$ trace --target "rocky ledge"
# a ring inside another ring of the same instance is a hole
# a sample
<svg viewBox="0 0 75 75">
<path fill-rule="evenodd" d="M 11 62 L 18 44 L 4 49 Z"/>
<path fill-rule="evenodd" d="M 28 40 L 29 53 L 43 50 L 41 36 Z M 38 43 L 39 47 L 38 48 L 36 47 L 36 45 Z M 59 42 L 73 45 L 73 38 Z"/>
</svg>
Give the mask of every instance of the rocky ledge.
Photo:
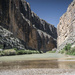
<svg viewBox="0 0 75 75">
<path fill-rule="evenodd" d="M 12 48 L 25 49 L 25 48 L 20 39 L 14 37 L 12 32 L 11 32 L 0 26 L 0 45 L 3 45 L 1 44 L 5 45 L 6 50 L 7 49 Z"/>
</svg>

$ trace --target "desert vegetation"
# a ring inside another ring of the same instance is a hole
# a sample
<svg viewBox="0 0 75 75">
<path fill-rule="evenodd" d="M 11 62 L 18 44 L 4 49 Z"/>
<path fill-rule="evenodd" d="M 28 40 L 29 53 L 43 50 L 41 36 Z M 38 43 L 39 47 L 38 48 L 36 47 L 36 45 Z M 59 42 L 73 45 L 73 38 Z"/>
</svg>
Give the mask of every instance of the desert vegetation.
<svg viewBox="0 0 75 75">
<path fill-rule="evenodd" d="M 15 48 L 13 49 L 7 49 L 0 51 L 0 56 L 6 56 L 17 55 L 30 54 L 39 54 L 40 52 L 37 50 L 19 50 Z M 41 51 L 42 54 L 44 52 Z"/>
<path fill-rule="evenodd" d="M 70 55 L 75 55 L 75 45 L 73 48 L 71 44 L 67 44 L 61 51 L 58 52 L 63 54 L 64 53 Z"/>
<path fill-rule="evenodd" d="M 47 53 L 56 53 L 56 50 L 52 51 L 47 51 Z"/>
</svg>

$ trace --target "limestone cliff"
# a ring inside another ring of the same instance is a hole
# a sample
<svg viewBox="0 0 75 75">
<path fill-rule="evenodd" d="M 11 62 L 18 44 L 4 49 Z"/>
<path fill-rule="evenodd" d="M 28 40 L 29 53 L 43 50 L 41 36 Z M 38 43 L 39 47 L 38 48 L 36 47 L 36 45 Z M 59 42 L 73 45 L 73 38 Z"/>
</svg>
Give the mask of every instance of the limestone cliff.
<svg viewBox="0 0 75 75">
<path fill-rule="evenodd" d="M 63 14 L 63 15 L 60 19 L 60 21 L 57 27 L 57 32 L 58 36 L 57 41 L 58 50 L 61 50 L 65 45 L 69 43 L 73 44 L 75 41 L 75 0 L 69 5 L 69 6 L 65 14 Z"/>
<path fill-rule="evenodd" d="M 52 49 L 56 47 L 56 42 L 57 34 L 56 30 L 57 31 L 55 27 L 53 25 L 49 24 L 45 21 L 39 18 L 35 13 L 31 11 L 29 3 L 24 0 L 0 0 L 0 26 L 4 27 L 5 28 L 11 32 L 12 32 L 14 37 L 17 38 L 18 38 L 24 42 L 23 45 L 24 45 L 26 49 L 33 49 L 41 51 L 39 50 L 41 50 L 45 52 Z"/>
</svg>

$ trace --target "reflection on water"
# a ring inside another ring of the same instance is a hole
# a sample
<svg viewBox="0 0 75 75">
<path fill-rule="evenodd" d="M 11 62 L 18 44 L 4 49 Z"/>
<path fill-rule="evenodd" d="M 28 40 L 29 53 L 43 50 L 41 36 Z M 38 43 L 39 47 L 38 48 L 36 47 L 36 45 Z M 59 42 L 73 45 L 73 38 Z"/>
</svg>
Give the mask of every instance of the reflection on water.
<svg viewBox="0 0 75 75">
<path fill-rule="evenodd" d="M 20 69 L 33 68 L 55 68 L 68 69 L 75 69 L 75 62 L 73 61 L 61 61 L 63 62 L 56 60 L 24 60 L 26 61 L 21 61 L 7 62 L 0 62 L 0 69 Z"/>
<path fill-rule="evenodd" d="M 75 61 L 62 61 L 64 62 L 59 62 L 58 66 L 59 64 L 59 68 L 70 69 L 75 69 Z"/>
</svg>

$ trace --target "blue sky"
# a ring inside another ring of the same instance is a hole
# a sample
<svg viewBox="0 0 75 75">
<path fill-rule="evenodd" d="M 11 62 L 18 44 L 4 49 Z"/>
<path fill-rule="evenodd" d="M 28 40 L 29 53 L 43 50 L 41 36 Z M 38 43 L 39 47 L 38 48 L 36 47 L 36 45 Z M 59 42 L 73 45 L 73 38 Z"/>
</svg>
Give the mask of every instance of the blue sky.
<svg viewBox="0 0 75 75">
<path fill-rule="evenodd" d="M 49 23 L 55 25 L 53 26 L 57 27 L 57 25 L 59 22 L 60 17 L 66 12 L 68 5 L 74 0 L 27 0 L 25 1 L 29 2 L 30 6 L 32 11 L 36 13 L 39 17 L 45 20 Z"/>
</svg>

